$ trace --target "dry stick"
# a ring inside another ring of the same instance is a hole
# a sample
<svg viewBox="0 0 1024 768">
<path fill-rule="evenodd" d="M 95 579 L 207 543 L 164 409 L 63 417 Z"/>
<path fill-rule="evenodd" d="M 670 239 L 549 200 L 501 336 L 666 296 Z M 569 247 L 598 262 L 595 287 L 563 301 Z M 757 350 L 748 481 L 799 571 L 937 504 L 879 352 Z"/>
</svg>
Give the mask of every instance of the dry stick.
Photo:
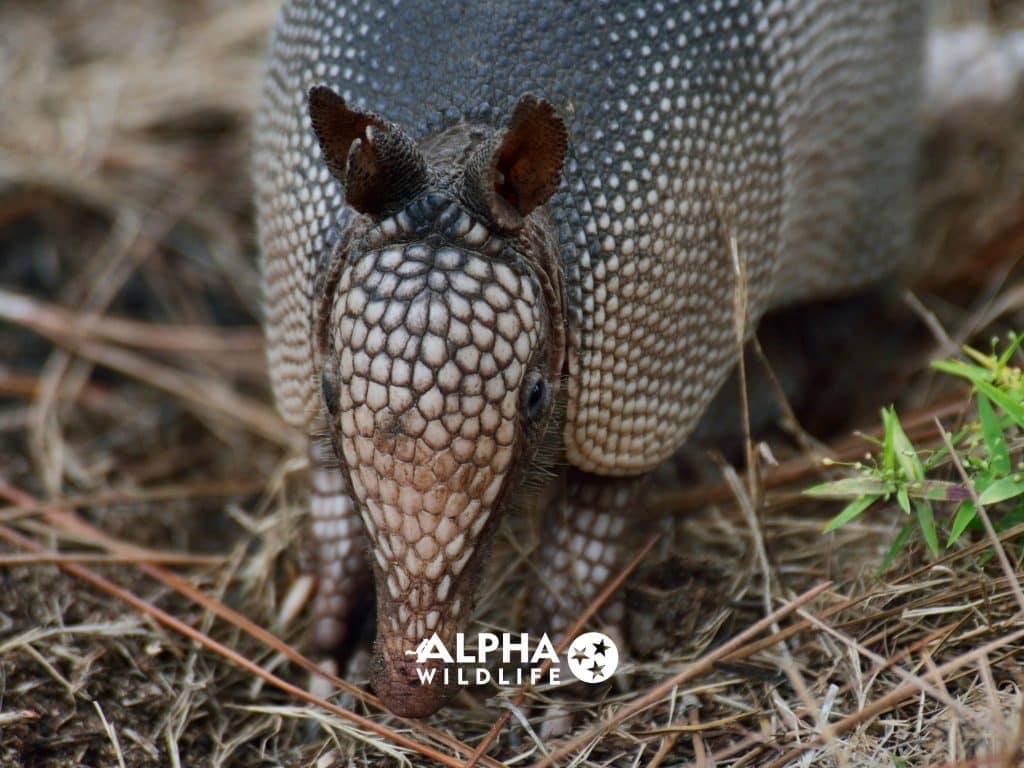
<svg viewBox="0 0 1024 768">
<path fill-rule="evenodd" d="M 28 565 L 72 563 L 117 564 L 135 564 L 145 562 L 154 562 L 173 565 L 215 565 L 222 562 L 226 556 L 204 555 L 196 555 L 185 553 L 150 551 L 112 555 L 86 552 L 61 552 L 49 550 L 40 550 L 38 554 L 18 554 L 0 555 L 0 567 L 8 567 Z"/>
<path fill-rule="evenodd" d="M 678 673 L 649 689 L 647 693 L 608 716 L 601 722 L 584 733 L 566 743 L 550 756 L 533 764 L 532 768 L 542 768 L 553 764 L 594 739 L 602 737 L 626 720 L 658 702 L 680 684 L 711 671 L 716 662 L 737 650 L 745 643 L 823 593 L 832 585 L 832 581 L 826 581 L 805 592 L 749 627 L 738 635 L 710 652 Z"/>
<path fill-rule="evenodd" d="M 189 484 L 159 485 L 141 489 L 102 491 L 96 493 L 70 496 L 50 502 L 38 502 L 30 497 L 20 497 L 32 502 L 23 504 L 16 502 L 14 506 L 0 508 L 0 522 L 6 522 L 28 516 L 42 513 L 52 509 L 62 509 L 71 510 L 82 507 L 107 505 L 123 503 L 144 503 L 196 497 L 223 496 L 254 493 L 264 488 L 263 481 L 252 479 L 201 481 Z"/>
<path fill-rule="evenodd" d="M 957 712 L 964 720 L 970 721 L 978 726 L 985 727 L 985 721 L 982 717 L 974 713 L 955 699 L 942 688 L 931 684 L 920 676 L 906 671 L 901 666 L 893 665 L 889 668 L 903 680 L 916 687 L 920 692 L 930 696 L 943 704 L 950 709 Z M 876 664 L 881 664 L 885 662 L 885 658 L 871 651 L 849 636 L 836 630 L 812 616 L 808 615 L 809 619 L 822 631 L 830 635 L 840 642 L 852 648 Z"/>
<path fill-rule="evenodd" d="M 174 225 L 193 199 L 183 189 L 164 202 L 166 210 L 143 213 L 131 208 L 112 211 L 111 233 L 97 253 L 99 268 L 95 277 L 76 290 L 83 313 L 80 324 L 87 327 L 102 315 L 124 285 L 141 267 L 155 249 L 155 245 Z M 56 409 L 61 391 L 66 389 L 70 379 L 70 388 L 76 392 L 88 384 L 93 366 L 82 365 L 64 349 L 49 353 L 42 370 L 41 386 L 30 411 L 29 428 L 30 450 L 41 469 L 45 486 L 55 492 L 65 472 L 63 453 L 64 440 L 57 425 Z"/>
<path fill-rule="evenodd" d="M 640 736 L 664 736 L 680 734 L 692 734 L 725 727 L 760 714 L 754 710 L 711 720 L 686 723 L 677 723 L 632 731 L 633 734 Z M 699 707 L 694 705 L 685 707 L 687 712 L 694 713 L 699 711 Z"/>
<path fill-rule="evenodd" d="M 225 328 L 197 325 L 179 325 L 154 323 L 100 315 L 96 316 L 88 312 L 77 312 L 18 293 L 0 287 L 0 319 L 28 327 L 43 335 L 68 337 L 78 340 L 96 340 L 145 349 L 192 354 L 210 354 L 239 353 L 262 354 L 264 342 L 262 333 L 255 327 Z"/>
<path fill-rule="evenodd" d="M 746 645 L 723 660 L 729 662 L 745 659 L 767 648 L 778 645 L 793 636 L 811 627 L 811 622 L 804 620 L 793 622 L 786 628 L 779 629 L 761 640 Z M 869 599 L 876 596 L 876 593 L 870 593 L 846 599 L 821 611 L 820 616 L 824 618 L 828 618 Z"/>
<path fill-rule="evenodd" d="M 151 577 L 243 631 L 272 650 L 284 656 L 307 672 L 323 678 L 337 689 L 381 711 L 388 711 L 376 696 L 322 669 L 307 657 L 296 651 L 293 647 L 225 604 L 210 597 L 190 583 L 173 573 L 150 563 L 141 563 L 138 568 Z M 398 718 L 400 722 L 423 735 L 433 739 L 464 755 L 471 755 L 472 748 L 463 742 L 418 720 Z M 110 539 L 75 516 L 69 516 L 64 528 L 77 528 L 99 537 L 109 546 L 116 549 L 122 544 L 116 540 Z M 499 763 L 486 757 L 484 761 L 489 768 L 498 768 Z"/>
<path fill-rule="evenodd" d="M 842 719 L 832 725 L 833 732 L 838 735 L 847 731 L 863 722 L 892 709 L 907 699 L 918 696 L 919 688 L 917 682 L 906 682 L 861 710 Z M 978 659 L 1024 637 L 1024 628 L 960 656 L 938 667 L 938 673 L 944 676 L 957 671 L 964 666 L 975 663 Z M 818 738 L 813 742 L 791 749 L 765 768 L 781 768 L 789 763 L 807 749 L 821 746 L 823 742 Z"/>
<path fill-rule="evenodd" d="M 764 487 L 760 480 L 760 464 L 756 459 L 754 444 L 752 437 L 746 362 L 744 351 L 749 315 L 747 272 L 747 261 L 741 256 L 735 233 L 728 225 L 728 218 L 722 213 L 728 235 L 728 246 L 736 281 L 733 297 L 733 327 L 737 349 L 737 367 L 741 421 L 743 429 L 747 484 L 745 489 L 732 466 L 724 465 L 722 471 L 726 482 L 732 490 L 735 502 L 743 514 L 750 529 L 755 548 L 755 553 L 763 575 L 763 596 L 765 613 L 771 613 L 771 572 L 761 527 L 759 523 L 758 512 L 763 510 Z"/>
<path fill-rule="evenodd" d="M 930 356 L 934 359 L 940 355 L 945 356 L 956 355 L 961 346 L 949 337 L 935 313 L 926 307 L 912 290 L 907 289 L 902 292 L 901 297 L 906 305 L 912 310 L 929 330 L 942 349 L 932 352 Z"/>
<path fill-rule="evenodd" d="M 756 334 L 751 337 L 750 346 L 756 356 L 771 388 L 775 405 L 780 409 L 779 427 L 789 435 L 802 450 L 805 456 L 824 456 L 830 453 L 828 446 L 815 438 L 804 430 L 795 412 L 786 395 L 783 387 Z"/>
<path fill-rule="evenodd" d="M 1000 576 L 992 579 L 990 584 L 974 584 L 967 587 L 954 588 L 938 596 L 920 598 L 909 602 L 902 606 L 898 605 L 858 619 L 853 619 L 837 624 L 834 628 L 841 631 L 849 630 L 865 623 L 878 623 L 897 616 L 930 615 L 934 612 L 924 610 L 939 603 L 946 606 L 957 605 L 952 609 L 941 610 L 942 613 L 959 612 L 964 615 L 953 625 L 955 630 L 972 617 L 974 609 L 981 604 L 989 605 L 997 602 L 1010 595 L 1010 590 L 1000 591 L 1005 585 L 1006 577 Z M 869 647 L 885 641 L 894 627 L 883 624 L 880 629 L 862 640 L 863 644 Z M 935 587 L 935 582 L 927 582 L 920 587 L 926 591 Z M 986 629 L 970 629 L 966 635 L 970 636 Z M 962 598 L 966 600 L 973 599 L 975 602 L 957 602 Z"/>
<path fill-rule="evenodd" d="M 961 550 L 954 550 L 911 571 L 892 580 L 889 584 L 894 585 L 913 579 L 918 575 L 946 562 L 975 554 L 990 546 L 990 542 L 986 540 L 977 542 Z M 1020 523 L 1001 532 L 998 537 L 1000 542 L 1010 541 L 1020 535 L 1024 535 L 1024 523 Z"/>
<path fill-rule="evenodd" d="M 40 326 L 27 326 L 72 353 L 142 381 L 167 392 L 189 403 L 192 407 L 207 413 L 213 412 L 232 417 L 266 440 L 289 447 L 297 444 L 296 440 L 275 414 L 262 403 L 238 393 L 217 381 L 199 378 L 132 353 L 113 345 L 94 342 L 68 333 L 66 329 L 57 329 Z"/>
<path fill-rule="evenodd" d="M 736 755 L 752 746 L 764 747 L 765 737 L 758 733 L 752 733 L 748 731 L 745 737 L 711 754 L 709 760 L 711 766 L 716 766 L 723 761 Z M 750 752 L 741 757 L 734 765 L 739 766 L 746 765 Z M 683 764 L 682 768 L 703 768 L 691 762 Z"/>
<path fill-rule="evenodd" d="M 202 379 L 113 346 L 87 341 L 77 341 L 66 336 L 51 336 L 51 340 L 77 355 L 142 381 L 176 396 L 202 412 L 220 414 L 236 420 L 261 437 L 273 443 L 289 447 L 297 444 L 289 429 L 263 403 L 240 394 L 213 379 Z"/>
<path fill-rule="evenodd" d="M 1018 578 L 993 527 L 985 509 L 981 503 L 973 483 L 967 474 L 959 458 L 954 449 L 947 432 L 937 417 L 935 421 L 948 452 L 974 504 L 978 517 L 982 520 L 985 530 L 1016 599 L 1022 613 L 1024 613 L 1024 592 L 1021 588 Z"/>
<path fill-rule="evenodd" d="M 755 486 L 756 471 L 752 469 L 747 489 L 743 485 L 734 469 L 727 464 L 722 466 L 722 472 L 733 491 L 736 504 L 740 509 L 749 529 L 754 548 L 756 562 L 761 572 L 763 584 L 763 606 L 765 615 L 771 612 L 772 571 L 762 530 L 755 505 L 760 508 L 760 503 L 750 492 Z M 748 455 L 748 461 L 754 461 L 752 447 Z M 753 446 L 748 434 L 747 440 L 748 447 Z"/>
<path fill-rule="evenodd" d="M 785 628 L 779 629 L 761 640 L 746 645 L 735 653 L 722 660 L 726 662 L 739 661 L 747 658 L 767 648 L 773 647 L 795 635 L 806 630 L 812 625 L 807 619 L 794 622 Z M 817 617 L 824 619 L 846 610 L 877 596 L 879 592 L 871 592 L 846 599 L 820 611 Z M 887 615 L 887 610 L 857 619 L 851 620 L 838 626 L 848 626 L 853 623 L 862 623 L 868 621 L 875 621 L 877 617 Z M 1021 530 L 1009 529 L 1003 536 L 1014 531 L 1018 533 L 1024 532 L 1024 522 L 1016 527 Z M 961 620 L 932 633 L 936 634 L 951 626 L 957 626 L 963 621 Z M 969 553 L 969 549 L 963 553 Z"/>
<path fill-rule="evenodd" d="M 556 646 L 556 654 L 561 655 L 572 639 L 577 635 L 587 622 L 620 587 L 626 579 L 644 559 L 660 537 L 654 534 L 646 543 L 615 577 L 608 582 L 583 611 L 572 626 L 564 633 L 562 638 Z M 494 723 L 466 763 L 464 768 L 473 768 L 507 724 L 512 714 L 511 709 L 506 709 Z M 528 681 L 519 690 L 511 703 L 511 707 L 520 707 L 531 687 Z M 539 676 L 543 677 L 552 664 L 551 659 L 545 659 L 541 664 Z"/>
<path fill-rule="evenodd" d="M 706 752 L 702 739 L 699 732 L 695 732 L 692 738 L 697 765 L 701 768 L 709 768 Z M 690 710 L 689 715 L 689 720 L 691 724 L 695 725 L 699 724 L 699 710 L 695 707 Z M 671 744 L 669 744 L 665 754 L 671 748 Z"/>
<path fill-rule="evenodd" d="M 807 712 L 813 719 L 821 738 L 829 744 L 836 742 L 837 738 L 819 704 L 815 700 L 811 692 L 804 681 L 791 657 L 783 645 L 784 657 L 784 671 L 792 687 L 803 704 Z M 838 751 L 836 758 L 839 768 L 849 768 L 849 759 L 844 751 Z M 799 718 L 796 724 L 796 729 L 799 734 Z"/>
<path fill-rule="evenodd" d="M 16 371 L 0 366 L 0 395 L 30 400 L 38 396 L 41 389 L 41 381 L 39 376 L 20 371 Z M 78 401 L 97 409 L 101 409 L 109 406 L 109 399 L 107 391 L 102 387 L 91 384 L 86 384 L 79 393 L 58 392 L 58 397 L 62 400 Z"/>
<path fill-rule="evenodd" d="M 727 244 L 736 281 L 733 297 L 733 327 L 737 349 L 737 368 L 739 379 L 741 421 L 744 432 L 744 445 L 748 476 L 747 494 L 753 506 L 760 506 L 758 464 L 755 459 L 753 442 L 750 427 L 751 423 L 744 349 L 749 317 L 749 309 L 746 258 L 741 256 L 735 232 L 729 224 L 728 216 L 725 211 L 720 211 L 727 238 Z M 737 501 L 741 503 L 741 499 L 737 496 Z"/>
<path fill-rule="evenodd" d="M 707 768 L 704 751 L 703 741 L 700 737 L 700 732 L 710 727 L 699 722 L 699 709 L 695 706 L 688 707 L 684 704 L 682 708 L 689 721 L 689 726 L 670 725 L 650 735 L 662 735 L 658 749 L 652 758 L 647 764 L 646 768 L 659 768 L 680 737 L 687 732 L 692 733 L 693 748 L 698 758 L 700 768 Z M 636 735 L 648 735 L 640 733 Z"/>
<path fill-rule="evenodd" d="M 61 537 L 79 544 L 99 547 L 108 550 L 107 554 L 84 552 L 65 552 L 49 549 L 43 551 L 43 557 L 50 560 L 70 555 L 69 561 L 84 562 L 83 558 L 116 558 L 129 563 L 144 562 L 162 562 L 167 563 L 180 562 L 184 564 L 215 564 L 224 562 L 227 555 L 197 555 L 172 551 L 150 549 L 105 537 L 73 515 L 69 519 L 74 523 L 66 524 L 44 513 L 44 520 L 49 520 L 48 524 L 27 520 L 21 523 L 25 533 L 35 533 L 50 537 Z M 0 484 L 0 494 L 4 486 Z"/>
<path fill-rule="evenodd" d="M 909 646 L 884 659 L 881 663 L 876 662 L 867 671 L 858 675 L 862 679 L 871 679 L 900 662 L 912 654 L 926 648 L 937 640 L 940 646 L 964 623 L 966 617 L 938 628 L 920 638 Z M 855 683 L 849 680 L 842 688 L 840 692 L 849 692 Z"/>
<path fill-rule="evenodd" d="M 647 764 L 646 768 L 659 768 L 667 756 L 678 740 L 682 732 L 678 732 L 667 735 L 662 738 L 658 749 L 653 757 Z M 703 748 L 703 743 L 698 734 L 695 733 L 693 742 L 695 751 L 698 747 Z M 703 768 L 708 764 L 702 759 L 698 764 Z"/>
<path fill-rule="evenodd" d="M 461 764 L 458 760 L 354 713 L 323 700 L 267 671 L 252 661 L 129 591 L 86 568 L 75 563 L 67 562 L 61 564 L 62 569 L 108 594 L 121 600 L 140 612 L 150 616 L 163 625 L 196 642 L 286 693 L 308 703 L 316 705 L 354 724 L 405 748 L 454 768 L 460 768 Z M 39 552 L 43 546 L 5 526 L 0 526 L 0 537 L 24 549 Z"/>
<path fill-rule="evenodd" d="M 220 602 L 212 599 L 193 585 L 172 572 L 151 563 L 139 563 L 139 569 L 165 586 L 179 593 L 243 631 L 272 650 L 283 655 L 301 668 L 326 680 L 338 689 L 373 707 L 384 709 L 378 698 L 365 691 L 319 668 L 316 664 L 265 629 L 241 614 Z M 87 535 L 90 539 L 116 552 L 131 547 L 105 534 L 74 515 L 52 508 L 44 513 L 59 527 Z M 473 752 L 469 745 L 419 721 L 398 718 L 402 723 L 467 757 Z M 36 500 L 28 494 L 0 480 L 0 494 L 17 503 L 23 502 L 37 504 Z M 500 764 L 492 759 L 484 757 L 483 762 L 491 768 L 500 768 Z"/>
</svg>

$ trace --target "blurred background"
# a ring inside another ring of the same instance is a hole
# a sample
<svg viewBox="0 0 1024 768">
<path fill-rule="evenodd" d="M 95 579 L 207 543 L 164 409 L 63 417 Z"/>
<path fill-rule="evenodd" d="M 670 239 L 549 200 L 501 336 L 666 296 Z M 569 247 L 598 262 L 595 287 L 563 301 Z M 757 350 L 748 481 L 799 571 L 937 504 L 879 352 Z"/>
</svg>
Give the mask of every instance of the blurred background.
<svg viewBox="0 0 1024 768">
<path fill-rule="evenodd" d="M 278 3 L 225 0 L 8 0 L 0 4 L 0 519 L 48 546 L 69 548 L 96 542 L 29 511 L 44 500 L 62 499 L 109 535 L 156 550 L 217 554 L 216 565 L 193 565 L 192 581 L 298 642 L 302 626 L 281 622 L 282 592 L 298 571 L 302 554 L 289 544 L 301 522 L 301 453 L 273 409 L 264 375 L 249 162 L 251 118 L 258 105 L 262 56 Z M 103 718 L 117 723 L 126 764 L 305 764 L 324 755 L 285 714 L 244 711 L 257 693 L 253 681 L 53 568 L 11 561 L 0 567 L 0 710 L 23 714 L 0 722 L 0 764 L 115 764 Z M 925 407 L 938 396 L 925 364 L 969 341 L 987 350 L 989 337 L 1024 328 L 1024 90 L 1024 2 L 1018 0 L 933 0 L 936 28 L 944 31 L 931 52 L 918 228 L 921 271 L 914 282 L 914 307 L 877 334 L 899 336 L 904 321 L 919 328 L 912 352 L 892 351 L 892 377 L 843 415 L 843 429 L 874 421 L 885 390 L 907 407 Z M 181 598 L 123 568 L 113 572 L 145 598 L 209 627 L 209 617 Z M 94 630 L 3 645 L 30 629 L 75 625 Z M 210 630 L 257 658 L 279 664 L 228 626 Z M 475 734 L 490 722 L 487 714 L 469 707 L 451 722 Z M 727 567 L 729 544 L 720 563 L 702 561 L 711 582 Z M 339 751 L 372 764 L 377 753 L 363 746 Z M 814 527 L 791 539 L 795 548 L 818 534 Z M 876 563 L 878 542 L 871 540 L 865 562 Z M 254 700 L 289 703 L 266 692 Z M 701 534 L 728 541 L 734 531 Z"/>
</svg>

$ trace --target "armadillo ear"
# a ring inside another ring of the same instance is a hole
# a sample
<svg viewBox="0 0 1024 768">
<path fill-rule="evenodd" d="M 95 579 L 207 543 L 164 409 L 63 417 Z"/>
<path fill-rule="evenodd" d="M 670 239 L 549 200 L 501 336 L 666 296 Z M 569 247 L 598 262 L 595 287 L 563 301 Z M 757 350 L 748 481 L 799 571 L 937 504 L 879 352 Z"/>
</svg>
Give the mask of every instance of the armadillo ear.
<svg viewBox="0 0 1024 768">
<path fill-rule="evenodd" d="M 319 143 L 322 155 L 329 171 L 341 182 L 345 182 L 349 151 L 352 144 L 363 136 L 369 126 L 383 127 L 383 122 L 375 115 L 355 111 L 349 108 L 343 98 L 329 87 L 322 85 L 316 85 L 311 88 L 308 95 L 308 108 L 313 130 Z"/>
<path fill-rule="evenodd" d="M 559 186 L 567 144 L 567 132 L 564 124 L 550 103 L 531 94 L 525 94 L 517 102 L 495 157 L 495 192 L 518 211 L 524 217 L 550 197 Z"/>
<path fill-rule="evenodd" d="M 475 189 L 467 190 L 488 209 L 494 221 L 505 229 L 515 229 L 522 225 L 522 219 L 549 199 L 559 186 L 568 141 L 565 125 L 549 102 L 529 93 L 520 97 L 498 142 L 483 147 L 480 154 L 467 164 L 467 184 Z"/>
<path fill-rule="evenodd" d="M 328 170 L 344 185 L 346 202 L 359 212 L 379 217 L 387 215 L 399 209 L 423 188 L 427 180 L 426 164 L 414 141 L 397 127 L 372 114 L 358 112 L 349 108 L 342 97 L 327 86 L 319 85 L 310 89 L 308 100 L 311 122 Z"/>
</svg>

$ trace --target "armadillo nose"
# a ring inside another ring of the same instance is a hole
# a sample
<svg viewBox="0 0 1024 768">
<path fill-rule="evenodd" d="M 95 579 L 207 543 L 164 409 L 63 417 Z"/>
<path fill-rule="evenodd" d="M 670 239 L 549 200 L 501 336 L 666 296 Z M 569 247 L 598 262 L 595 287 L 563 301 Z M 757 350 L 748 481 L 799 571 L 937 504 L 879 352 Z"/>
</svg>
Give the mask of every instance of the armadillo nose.
<svg viewBox="0 0 1024 768">
<path fill-rule="evenodd" d="M 455 686 L 446 684 L 444 664 L 437 662 L 418 663 L 414 654 L 401 656 L 377 643 L 370 669 L 370 683 L 377 695 L 388 709 L 398 716 L 420 718 L 428 716 L 439 710 L 456 690 Z"/>
</svg>

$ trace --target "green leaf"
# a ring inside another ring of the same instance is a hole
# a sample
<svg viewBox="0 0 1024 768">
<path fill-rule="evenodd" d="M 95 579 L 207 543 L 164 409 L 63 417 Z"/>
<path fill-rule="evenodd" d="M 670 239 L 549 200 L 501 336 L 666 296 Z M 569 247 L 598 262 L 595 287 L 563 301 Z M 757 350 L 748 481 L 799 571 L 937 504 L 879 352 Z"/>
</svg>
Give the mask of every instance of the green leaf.
<svg viewBox="0 0 1024 768">
<path fill-rule="evenodd" d="M 1005 368 L 1014 353 L 1024 340 L 1024 333 L 1017 334 L 1012 342 L 1000 356 L 998 360 L 998 365 L 1000 369 Z"/>
<path fill-rule="evenodd" d="M 1018 427 L 1024 428 L 1024 406 L 1018 400 L 1014 400 L 1010 393 L 1000 389 L 988 382 L 982 381 L 977 381 L 974 386 L 978 391 L 986 395 L 1008 415 Z"/>
<path fill-rule="evenodd" d="M 929 549 L 934 557 L 938 557 L 940 552 L 939 548 L 938 537 L 935 525 L 933 512 L 931 504 L 926 501 L 917 501 L 914 506 L 917 514 L 918 524 L 921 529 Z"/>
<path fill-rule="evenodd" d="M 913 482 L 921 482 L 924 478 L 924 468 L 913 446 L 907 437 L 901 425 L 897 415 L 895 409 L 890 407 L 887 413 L 886 434 L 891 435 L 892 449 L 906 479 Z"/>
<path fill-rule="evenodd" d="M 875 574 L 880 577 L 888 570 L 898 553 L 905 545 L 913 528 L 913 522 L 907 522 L 892 543 L 883 558 Z"/>
<path fill-rule="evenodd" d="M 830 533 L 839 527 L 848 523 L 855 519 L 878 499 L 879 495 L 864 495 L 848 503 L 841 512 L 826 524 L 823 533 Z"/>
<path fill-rule="evenodd" d="M 843 499 L 856 497 L 868 494 L 884 495 L 888 490 L 885 483 L 880 479 L 869 477 L 855 477 L 826 482 L 802 491 L 806 495 L 821 498 L 828 498 Z"/>
<path fill-rule="evenodd" d="M 1024 428 L 1024 407 L 1021 403 L 1019 397 L 1015 400 L 1011 393 L 992 384 L 994 373 L 979 366 L 965 364 L 958 361 L 936 361 L 931 365 L 938 370 L 964 378 L 971 382 L 977 391 L 986 395 L 997 405 L 1020 427 Z"/>
<path fill-rule="evenodd" d="M 906 485 L 901 485 L 897 492 L 897 500 L 900 507 L 907 515 L 911 515 L 911 507 Z"/>
<path fill-rule="evenodd" d="M 977 512 L 974 502 L 969 500 L 963 502 L 957 510 L 947 542 L 946 547 L 950 547 L 956 542 L 976 516 Z"/>
<path fill-rule="evenodd" d="M 935 369 L 945 373 L 963 378 L 976 384 L 979 381 L 990 381 L 994 378 L 991 371 L 979 366 L 966 363 L 956 360 L 940 360 L 938 361 L 933 361 L 931 365 Z"/>
<path fill-rule="evenodd" d="M 895 464 L 893 440 L 891 425 L 891 418 L 892 408 L 883 408 L 881 412 L 883 427 L 882 466 L 884 472 L 888 475 L 892 475 L 895 470 Z"/>
<path fill-rule="evenodd" d="M 998 476 L 1007 475 L 1010 471 L 1011 467 L 1009 454 L 999 419 L 992 407 L 990 399 L 982 392 L 977 393 L 977 406 L 979 419 L 984 442 L 989 459 L 991 471 Z"/>
<path fill-rule="evenodd" d="M 984 505 L 988 505 L 998 503 L 1024 494 L 1024 480 L 1019 475 L 1015 475 L 998 479 L 990 485 L 980 494 L 979 501 Z"/>
</svg>

